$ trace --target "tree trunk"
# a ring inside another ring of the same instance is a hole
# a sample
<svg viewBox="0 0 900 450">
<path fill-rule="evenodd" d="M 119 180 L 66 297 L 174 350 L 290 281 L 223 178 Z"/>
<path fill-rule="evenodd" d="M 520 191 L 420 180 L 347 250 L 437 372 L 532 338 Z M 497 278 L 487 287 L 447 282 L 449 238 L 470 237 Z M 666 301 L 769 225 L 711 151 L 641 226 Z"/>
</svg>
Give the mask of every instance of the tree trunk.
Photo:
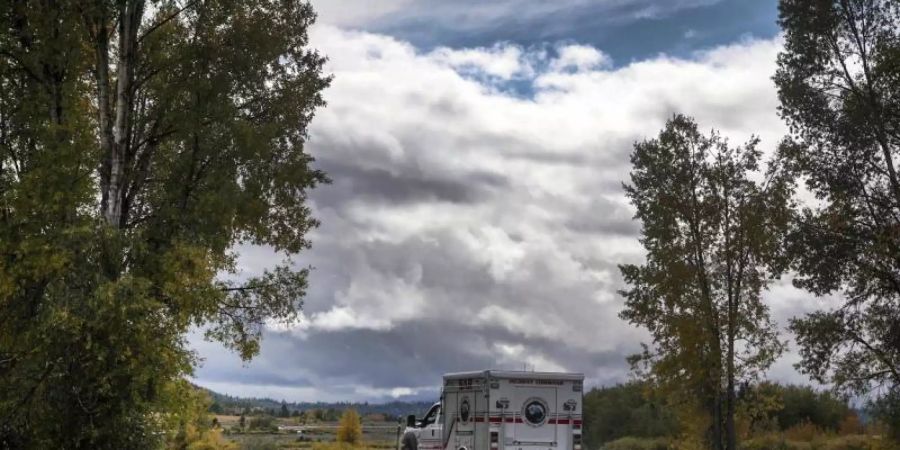
<svg viewBox="0 0 900 450">
<path fill-rule="evenodd" d="M 98 46 L 98 91 L 101 108 L 101 129 L 106 123 L 110 131 L 104 137 L 107 142 L 101 145 L 105 153 L 102 165 L 107 177 L 102 195 L 101 212 L 107 223 L 112 227 L 121 228 L 125 226 L 123 204 L 127 186 L 126 167 L 130 150 L 130 123 L 133 110 L 133 78 L 137 61 L 138 31 L 144 11 L 144 0 L 131 0 L 122 3 L 118 12 L 118 48 L 119 54 L 115 84 L 116 92 L 113 112 L 109 107 L 103 112 L 103 96 L 109 97 L 109 93 L 103 94 L 100 90 L 109 89 L 109 84 L 103 83 L 101 72 L 108 71 L 108 50 L 104 51 L 102 45 Z M 103 40 L 98 39 L 99 44 L 103 44 Z"/>
<path fill-rule="evenodd" d="M 106 17 L 101 17 L 88 19 L 96 54 L 95 75 L 97 86 L 97 93 L 99 136 L 101 155 L 100 180 L 102 197 L 100 207 L 102 212 L 107 210 L 110 178 L 110 156 L 112 152 L 113 142 L 111 123 L 111 83 L 109 73 L 109 30 Z"/>
<path fill-rule="evenodd" d="M 734 374 L 733 350 L 734 344 L 732 340 L 729 344 L 729 357 L 728 364 L 726 401 L 727 406 L 726 415 L 726 450 L 736 450 L 735 412 L 735 404 L 736 400 Z"/>
<path fill-rule="evenodd" d="M 736 406 L 735 379 L 736 375 L 735 362 L 735 344 L 737 332 L 737 307 L 740 297 L 744 265 L 743 255 L 738 262 L 737 274 L 730 273 L 728 303 L 728 328 L 726 332 L 727 344 L 726 379 L 726 402 L 727 407 L 726 414 L 726 450 L 736 450 L 735 410 Z M 743 241 L 738 245 L 744 246 Z M 742 236 L 739 242 L 743 240 Z"/>
<path fill-rule="evenodd" d="M 686 218 L 689 224 L 693 247 L 698 282 L 701 292 L 701 301 L 706 317 L 709 332 L 708 341 L 712 355 L 709 362 L 710 370 L 708 381 L 713 387 L 710 397 L 712 403 L 710 412 L 711 418 L 711 448 L 715 450 L 722 450 L 723 435 L 722 424 L 722 390 L 721 386 L 722 356 L 719 321 L 709 282 L 706 263 L 702 247 L 703 238 L 698 219 L 694 214 L 700 209 L 696 191 L 696 173 L 692 172 L 691 175 L 694 179 L 691 186 L 691 214 Z"/>
</svg>

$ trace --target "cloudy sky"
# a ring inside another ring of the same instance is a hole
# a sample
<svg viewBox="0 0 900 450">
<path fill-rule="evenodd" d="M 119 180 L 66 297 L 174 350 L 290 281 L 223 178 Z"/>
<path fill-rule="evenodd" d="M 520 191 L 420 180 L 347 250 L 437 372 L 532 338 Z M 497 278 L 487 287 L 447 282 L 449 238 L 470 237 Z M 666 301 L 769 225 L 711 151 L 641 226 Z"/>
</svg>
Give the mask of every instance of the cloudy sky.
<svg viewBox="0 0 900 450">
<path fill-rule="evenodd" d="M 302 401 L 433 399 L 443 372 L 491 368 L 581 371 L 593 386 L 627 380 L 625 356 L 636 351 L 647 334 L 617 319 L 623 302 L 615 291 L 623 286 L 616 264 L 642 261 L 638 226 L 621 188 L 629 170 L 628 155 L 634 142 L 655 135 L 674 112 L 692 114 L 704 128 L 718 128 L 736 144 L 757 134 L 770 150 L 786 130 L 776 114 L 777 100 L 771 79 L 780 45 L 774 0 L 313 0 L 321 15 L 310 43 L 329 57 L 328 69 L 336 77 L 311 128 L 309 150 L 335 182 L 314 191 L 311 202 L 322 225 L 312 236 L 314 247 L 298 260 L 314 267 L 303 321 L 288 328 L 274 326 L 264 337 L 261 355 L 247 365 L 217 345 L 191 338 L 204 363 L 196 372 L 196 382 L 221 392 Z M 778 323 L 821 305 L 782 281 L 766 294 Z M 256 273 L 278 258 L 263 248 L 241 248 L 243 273 Z M 769 371 L 771 379 L 805 382 L 792 366 L 797 356 L 790 352 Z"/>
</svg>

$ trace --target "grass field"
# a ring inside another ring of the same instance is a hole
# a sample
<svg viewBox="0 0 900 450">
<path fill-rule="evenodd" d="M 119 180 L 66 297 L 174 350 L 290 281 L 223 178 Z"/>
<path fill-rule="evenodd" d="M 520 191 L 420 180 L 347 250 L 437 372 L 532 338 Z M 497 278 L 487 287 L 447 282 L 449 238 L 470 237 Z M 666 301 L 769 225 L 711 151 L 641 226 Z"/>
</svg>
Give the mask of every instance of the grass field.
<svg viewBox="0 0 900 450">
<path fill-rule="evenodd" d="M 821 435 L 799 440 L 790 438 L 781 433 L 773 433 L 769 435 L 757 437 L 739 442 L 738 450 L 898 450 L 897 446 L 878 436 L 864 435 Z M 598 450 L 655 450 L 692 449 L 697 447 L 678 443 L 674 440 L 665 438 L 640 438 L 626 437 L 602 445 Z"/>
<path fill-rule="evenodd" d="M 300 425 L 293 419 L 276 419 L 275 423 L 279 431 L 261 431 L 253 430 L 241 432 L 232 431 L 238 428 L 240 417 L 236 416 L 216 415 L 216 419 L 225 431 L 225 437 L 239 445 L 241 449 L 253 450 L 258 449 L 298 449 L 311 448 L 320 444 L 334 442 L 338 423 L 320 423 L 308 425 Z M 364 447 L 370 449 L 392 449 L 396 448 L 398 424 L 390 422 L 368 423 L 363 422 L 363 429 Z"/>
</svg>

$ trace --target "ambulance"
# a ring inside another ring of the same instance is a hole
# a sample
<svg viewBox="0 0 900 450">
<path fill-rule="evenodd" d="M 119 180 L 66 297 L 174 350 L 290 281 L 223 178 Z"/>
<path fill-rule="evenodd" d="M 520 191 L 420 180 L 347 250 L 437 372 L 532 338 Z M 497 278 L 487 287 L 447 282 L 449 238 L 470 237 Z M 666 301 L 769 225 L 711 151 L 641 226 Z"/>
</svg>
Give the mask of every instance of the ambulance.
<svg viewBox="0 0 900 450">
<path fill-rule="evenodd" d="M 582 431 L 583 375 L 574 373 L 528 372 L 487 370 L 476 372 L 451 373 L 444 376 L 440 402 L 434 404 L 423 417 L 409 416 L 398 443 L 398 450 L 582 450 Z"/>
</svg>

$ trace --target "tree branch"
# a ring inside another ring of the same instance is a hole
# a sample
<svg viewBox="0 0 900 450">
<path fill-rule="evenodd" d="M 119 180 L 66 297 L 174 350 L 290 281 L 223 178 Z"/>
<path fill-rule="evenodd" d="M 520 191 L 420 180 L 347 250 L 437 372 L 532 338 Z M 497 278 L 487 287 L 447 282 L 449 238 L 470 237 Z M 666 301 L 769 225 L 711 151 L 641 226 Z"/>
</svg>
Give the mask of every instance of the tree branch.
<svg viewBox="0 0 900 450">
<path fill-rule="evenodd" d="M 178 17 L 182 12 L 196 4 L 201 0 L 192 0 L 187 3 L 182 7 L 178 9 L 174 12 L 159 22 L 153 25 L 149 28 L 138 38 L 137 42 L 140 43 L 148 36 L 164 25 Z"/>
</svg>

